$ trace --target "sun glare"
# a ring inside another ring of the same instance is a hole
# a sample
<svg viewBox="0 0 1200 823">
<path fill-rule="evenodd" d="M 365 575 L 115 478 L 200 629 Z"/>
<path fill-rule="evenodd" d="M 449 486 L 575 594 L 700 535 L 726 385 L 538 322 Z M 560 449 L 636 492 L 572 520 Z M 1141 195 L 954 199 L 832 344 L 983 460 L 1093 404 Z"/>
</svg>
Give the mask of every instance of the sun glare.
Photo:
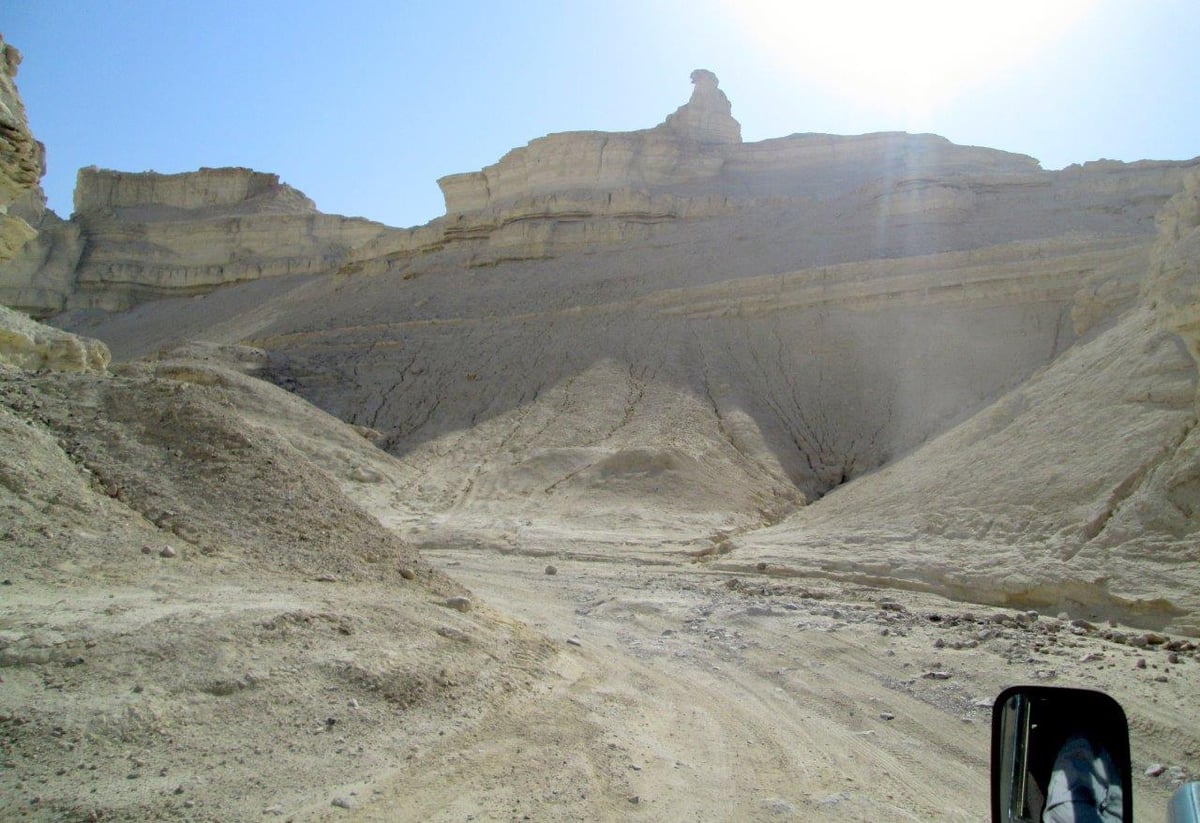
<svg viewBox="0 0 1200 823">
<path fill-rule="evenodd" d="M 883 108 L 915 120 L 1009 70 L 1037 58 L 1049 45 L 1082 21 L 1096 5 L 1097 0 L 1012 0 L 1002 3 L 945 0 L 794 2 L 775 0 L 724 0 L 726 9 L 779 66 L 799 80 L 854 103 Z"/>
</svg>

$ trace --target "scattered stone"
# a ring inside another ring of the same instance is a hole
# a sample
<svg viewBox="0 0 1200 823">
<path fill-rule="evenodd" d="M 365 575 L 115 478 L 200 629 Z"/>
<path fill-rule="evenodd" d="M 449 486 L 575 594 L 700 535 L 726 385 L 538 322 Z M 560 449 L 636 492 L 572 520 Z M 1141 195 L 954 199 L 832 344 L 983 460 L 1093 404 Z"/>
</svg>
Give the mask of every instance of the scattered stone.
<svg viewBox="0 0 1200 823">
<path fill-rule="evenodd" d="M 462 596 L 453 596 L 444 601 L 445 606 L 461 612 L 468 612 L 472 609 L 473 604 L 469 597 Z"/>
<path fill-rule="evenodd" d="M 173 791 L 174 795 L 179 795 L 184 794 L 185 790 L 183 785 L 178 785 Z"/>
<path fill-rule="evenodd" d="M 579 647 L 583 646 L 581 642 L 578 638 L 572 637 L 566 640 L 567 644 Z"/>
<path fill-rule="evenodd" d="M 350 798 L 344 797 L 335 797 L 332 801 L 332 806 L 344 809 L 351 809 L 353 804 Z"/>
<path fill-rule="evenodd" d="M 1042 680 L 1051 680 L 1056 678 L 1057 674 L 1056 670 L 1050 669 L 1041 669 L 1035 671 L 1034 675 L 1035 679 Z"/>
<path fill-rule="evenodd" d="M 1169 638 L 1154 632 L 1147 632 L 1144 636 L 1147 644 L 1155 646 L 1168 643 Z"/>
<path fill-rule="evenodd" d="M 1144 773 L 1146 777 L 1157 777 L 1166 771 L 1166 766 L 1160 763 L 1156 763 L 1149 766 Z"/>
<path fill-rule="evenodd" d="M 1086 663 L 1098 661 L 1104 659 L 1104 654 L 1099 652 L 1092 652 L 1084 655 L 1080 660 L 1081 663 Z"/>
<path fill-rule="evenodd" d="M 160 557 L 165 558 L 172 558 L 176 557 L 177 553 L 175 549 L 170 545 L 165 545 L 159 553 Z"/>
<path fill-rule="evenodd" d="M 905 611 L 905 607 L 899 602 L 890 600 L 882 600 L 877 604 L 881 610 L 888 611 L 901 612 Z"/>
<path fill-rule="evenodd" d="M 933 671 L 928 671 L 923 674 L 923 679 L 938 680 L 950 680 L 952 675 L 948 672 L 935 670 Z"/>
<path fill-rule="evenodd" d="M 1145 635 L 1134 635 L 1128 639 L 1129 645 L 1140 648 L 1144 648 L 1148 646 L 1148 641 Z"/>
<path fill-rule="evenodd" d="M 1163 674 L 1162 675 L 1158 675 L 1154 677 L 1154 682 L 1165 683 L 1170 681 L 1167 675 Z"/>
<path fill-rule="evenodd" d="M 188 809 L 195 807 L 195 802 L 190 799 L 183 801 L 182 806 Z"/>
<path fill-rule="evenodd" d="M 348 706 L 352 709 L 356 709 L 361 708 L 356 698 L 350 698 L 348 702 Z"/>
<path fill-rule="evenodd" d="M 262 814 L 267 815 L 282 816 L 284 813 L 284 808 L 280 805 L 274 805 L 264 809 Z"/>
<path fill-rule="evenodd" d="M 1173 664 L 1178 664 L 1182 661 L 1178 653 L 1172 651 L 1168 653 L 1167 657 L 1168 663 Z"/>
<path fill-rule="evenodd" d="M 629 797 L 629 802 L 634 805 L 638 805 L 640 802 L 640 797 L 636 795 Z"/>
<path fill-rule="evenodd" d="M 546 566 L 544 570 L 544 574 L 548 576 L 552 576 L 557 575 L 558 571 L 557 567 L 551 564 Z"/>
<path fill-rule="evenodd" d="M 934 640 L 933 646 L 936 648 L 944 648 L 946 644 L 944 640 L 940 637 Z"/>
<path fill-rule="evenodd" d="M 71 667 L 81 665 L 85 663 L 85 659 L 80 656 L 76 656 L 64 661 L 64 666 Z"/>
<path fill-rule="evenodd" d="M 410 568 L 406 567 L 402 567 L 399 571 L 401 577 L 406 580 L 414 580 L 416 576 L 414 571 Z"/>
<path fill-rule="evenodd" d="M 887 712 L 881 712 L 879 716 L 881 720 L 890 721 L 894 719 L 895 715 L 891 713 Z"/>
<path fill-rule="evenodd" d="M 756 569 L 761 572 L 762 571 L 766 571 L 768 567 L 768 563 L 761 561 L 756 564 Z"/>
<path fill-rule="evenodd" d="M 1135 663 L 1135 668 L 1140 669 L 1147 669 L 1147 662 L 1145 658 L 1138 658 Z"/>
<path fill-rule="evenodd" d="M 146 554 L 144 555 L 149 555 L 153 553 L 153 548 L 149 545 L 143 545 L 141 548 L 141 553 Z"/>
<path fill-rule="evenodd" d="M 1078 618 L 1070 621 L 1071 627 L 1082 629 L 1087 632 L 1093 632 L 1098 628 L 1093 624 L 1081 618 Z"/>
</svg>

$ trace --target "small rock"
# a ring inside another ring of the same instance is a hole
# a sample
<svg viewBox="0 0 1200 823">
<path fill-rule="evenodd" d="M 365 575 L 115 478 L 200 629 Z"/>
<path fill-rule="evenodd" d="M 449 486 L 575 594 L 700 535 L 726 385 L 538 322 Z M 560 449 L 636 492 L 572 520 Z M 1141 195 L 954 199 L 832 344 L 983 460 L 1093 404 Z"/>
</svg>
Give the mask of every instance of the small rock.
<svg viewBox="0 0 1200 823">
<path fill-rule="evenodd" d="M 882 600 L 877 604 L 881 610 L 900 612 L 906 611 L 904 607 L 900 602 L 889 600 Z"/>
<path fill-rule="evenodd" d="M 546 566 L 544 570 L 544 574 L 548 576 L 552 576 L 557 575 L 558 571 L 557 567 L 551 564 Z"/>
<path fill-rule="evenodd" d="M 270 815 L 281 816 L 285 813 L 282 805 L 274 805 L 263 809 L 263 815 Z"/>
<path fill-rule="evenodd" d="M 410 568 L 406 567 L 402 567 L 399 571 L 401 577 L 406 580 L 414 580 L 416 576 L 414 571 Z"/>
<path fill-rule="evenodd" d="M 141 553 L 146 554 L 144 555 L 149 555 L 153 553 L 153 548 L 149 545 L 143 545 L 141 548 Z"/>
<path fill-rule="evenodd" d="M 337 578 L 331 574 L 323 574 L 315 578 L 316 582 L 324 582 L 328 583 L 337 582 Z"/>
<path fill-rule="evenodd" d="M 895 715 L 891 713 L 887 712 L 881 712 L 879 716 L 881 720 L 890 721 L 894 719 Z"/>
<path fill-rule="evenodd" d="M 176 795 L 182 795 L 185 791 L 183 785 L 179 785 L 172 791 Z"/>
<path fill-rule="evenodd" d="M 1148 641 L 1145 635 L 1133 635 L 1128 640 L 1129 645 L 1140 648 L 1144 648 L 1148 646 Z"/>
<path fill-rule="evenodd" d="M 1173 664 L 1179 664 L 1181 661 L 1179 654 L 1175 652 L 1170 652 L 1167 656 L 1168 663 Z"/>
<path fill-rule="evenodd" d="M 640 797 L 636 795 L 629 797 L 629 802 L 634 805 L 638 805 L 640 802 Z"/>
<path fill-rule="evenodd" d="M 1135 664 L 1135 668 L 1140 669 L 1147 669 L 1147 662 L 1145 658 L 1138 658 Z"/>
<path fill-rule="evenodd" d="M 756 564 L 756 569 L 759 571 L 766 571 L 768 567 L 768 563 L 761 561 Z"/>
<path fill-rule="evenodd" d="M 923 674 L 923 679 L 938 680 L 946 680 L 951 679 L 951 675 L 949 672 L 941 671 L 928 671 Z"/>
<path fill-rule="evenodd" d="M 572 637 L 566 640 L 567 644 L 579 647 L 583 644 L 581 642 L 578 638 Z"/>
<path fill-rule="evenodd" d="M 166 545 L 161 549 L 159 553 L 160 557 L 165 558 L 172 558 L 176 557 L 177 553 L 175 549 L 170 545 Z"/>
<path fill-rule="evenodd" d="M 445 606 L 461 612 L 468 612 L 472 609 L 473 605 L 472 601 L 468 597 L 462 596 L 453 596 L 444 601 Z"/>
<path fill-rule="evenodd" d="M 346 797 L 337 797 L 332 800 L 332 806 L 344 809 L 352 809 L 352 801 Z"/>
<path fill-rule="evenodd" d="M 1072 627 L 1082 629 L 1087 632 L 1094 632 L 1097 627 L 1088 621 L 1081 619 L 1075 619 L 1069 622 Z"/>
<path fill-rule="evenodd" d="M 349 708 L 353 709 L 357 709 L 360 707 L 358 701 L 354 698 L 350 698 L 348 702 Z"/>
<path fill-rule="evenodd" d="M 1160 763 L 1155 763 L 1146 768 L 1144 774 L 1148 777 L 1157 777 L 1166 771 L 1166 766 Z"/>
<path fill-rule="evenodd" d="M 944 640 L 939 637 L 934 641 L 933 646 L 936 648 L 944 648 L 946 644 Z"/>
<path fill-rule="evenodd" d="M 1158 675 L 1154 677 L 1154 682 L 1165 683 L 1170 681 L 1167 675 Z"/>
<path fill-rule="evenodd" d="M 183 801 L 182 806 L 189 809 L 195 807 L 195 802 L 190 799 Z"/>
<path fill-rule="evenodd" d="M 1052 669 L 1041 669 L 1034 672 L 1034 677 L 1039 680 L 1051 680 L 1057 678 L 1057 672 Z"/>
<path fill-rule="evenodd" d="M 1169 638 L 1154 632 L 1147 632 L 1144 636 L 1148 645 L 1163 645 L 1168 643 Z"/>
<path fill-rule="evenodd" d="M 1081 663 L 1087 663 L 1105 659 L 1103 653 L 1096 652 L 1092 652 L 1084 655 L 1080 660 Z"/>
</svg>

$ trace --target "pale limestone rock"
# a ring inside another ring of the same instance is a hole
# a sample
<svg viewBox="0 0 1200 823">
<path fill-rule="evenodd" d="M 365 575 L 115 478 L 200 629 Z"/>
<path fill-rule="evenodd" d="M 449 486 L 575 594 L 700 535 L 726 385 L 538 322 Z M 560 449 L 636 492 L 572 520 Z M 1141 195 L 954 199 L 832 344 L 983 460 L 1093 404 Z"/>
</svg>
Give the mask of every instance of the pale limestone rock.
<svg viewBox="0 0 1200 823">
<path fill-rule="evenodd" d="M 24 244 L 35 236 L 36 232 L 22 216 L 9 212 L 9 205 L 37 186 L 45 168 L 44 147 L 34 138 L 29 129 L 23 105 L 14 82 L 21 59 L 20 52 L 0 38 L 0 263 L 13 257 Z"/>
<path fill-rule="evenodd" d="M 38 323 L 16 311 L 0 306 L 0 365 L 30 371 L 43 370 L 79 372 L 105 372 L 111 360 L 109 348 L 100 341 L 79 336 Z"/>
<path fill-rule="evenodd" d="M 705 69 L 697 69 L 691 73 L 691 80 L 695 87 L 689 102 L 667 117 L 661 127 L 685 139 L 696 140 L 702 143 L 741 143 L 741 125 L 732 117 L 730 101 L 718 87 L 719 81 L 715 74 Z"/>
<path fill-rule="evenodd" d="M 1185 177 L 1182 190 L 1169 201 L 1157 217 L 1158 241 L 1151 253 L 1152 272 L 1145 285 L 1145 298 L 1157 312 L 1164 326 L 1180 336 L 1200 366 L 1200 168 Z"/>
<path fill-rule="evenodd" d="M 175 210 L 230 209 L 249 214 L 279 213 L 283 214 L 316 213 L 315 204 L 296 189 L 280 182 L 278 175 L 259 172 L 245 168 L 202 168 L 196 172 L 176 174 L 161 174 L 153 172 L 131 173 L 100 169 L 93 166 L 79 170 L 74 196 L 75 213 L 94 213 L 108 210 L 129 209 L 146 219 Z"/>
<path fill-rule="evenodd" d="M 89 168 L 80 171 L 75 194 L 76 212 L 69 225 L 54 234 L 50 249 L 31 248 L 16 273 L 11 266 L 0 270 L 0 287 L 10 289 L 7 299 L 18 304 L 53 309 L 56 297 L 60 308 L 97 308 L 117 310 L 154 297 L 205 293 L 224 284 L 287 275 L 331 273 L 359 260 L 412 249 L 437 239 L 433 230 L 397 230 L 366 220 L 321 214 L 304 194 L 280 182 L 277 176 L 240 168 L 206 169 L 183 174 L 127 173 Z M 57 266 L 37 265 L 37 258 L 56 255 L 66 263 L 73 257 L 78 262 L 65 277 Z M 66 289 L 56 295 L 55 286 Z"/>
</svg>

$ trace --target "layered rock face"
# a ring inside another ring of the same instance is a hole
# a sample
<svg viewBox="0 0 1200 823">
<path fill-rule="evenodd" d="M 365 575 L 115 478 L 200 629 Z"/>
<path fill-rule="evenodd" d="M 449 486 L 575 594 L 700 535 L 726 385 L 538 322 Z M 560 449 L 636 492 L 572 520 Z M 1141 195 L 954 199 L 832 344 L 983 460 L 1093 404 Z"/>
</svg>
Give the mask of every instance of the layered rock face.
<svg viewBox="0 0 1200 823">
<path fill-rule="evenodd" d="M 25 197 L 37 186 L 45 167 L 44 148 L 30 133 L 23 105 L 14 82 L 21 60 L 20 52 L 0 38 L 0 264 L 15 256 L 22 245 L 34 236 L 35 231 L 20 213 L 10 213 L 9 205 Z"/>
<path fill-rule="evenodd" d="M 80 170 L 75 193 L 75 214 L 68 223 L 51 216 L 43 223 L 42 234 L 0 272 L 0 295 L 6 302 L 43 315 L 77 307 L 119 310 L 155 297 L 204 293 L 227 283 L 288 275 L 329 273 L 362 257 L 375 257 L 412 246 L 421 232 L 395 230 L 367 220 L 321 214 L 304 194 L 280 182 L 277 176 L 240 168 L 206 169 L 184 174 L 128 173 L 90 168 Z"/>
</svg>

